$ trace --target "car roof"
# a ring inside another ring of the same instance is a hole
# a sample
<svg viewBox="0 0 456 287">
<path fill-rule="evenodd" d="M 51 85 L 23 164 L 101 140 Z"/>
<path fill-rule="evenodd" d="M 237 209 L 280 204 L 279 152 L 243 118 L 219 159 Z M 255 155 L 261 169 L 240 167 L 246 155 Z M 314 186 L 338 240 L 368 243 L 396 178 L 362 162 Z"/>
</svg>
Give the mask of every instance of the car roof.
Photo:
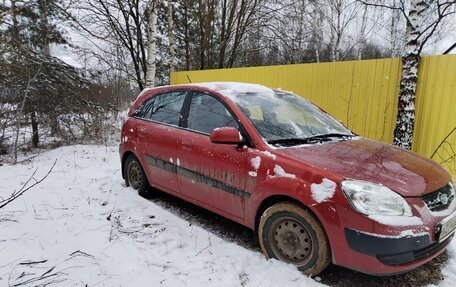
<svg viewBox="0 0 456 287">
<path fill-rule="evenodd" d="M 154 90 L 160 90 L 170 88 L 174 89 L 185 88 L 189 89 L 194 88 L 200 88 L 205 89 L 222 94 L 224 96 L 229 98 L 235 95 L 240 94 L 252 94 L 261 93 L 265 95 L 272 94 L 276 91 L 272 89 L 262 85 L 250 83 L 234 82 L 203 82 L 201 83 L 195 83 L 174 85 L 157 87 L 153 88 L 147 88 L 142 91 L 138 98 L 147 92 Z"/>
</svg>

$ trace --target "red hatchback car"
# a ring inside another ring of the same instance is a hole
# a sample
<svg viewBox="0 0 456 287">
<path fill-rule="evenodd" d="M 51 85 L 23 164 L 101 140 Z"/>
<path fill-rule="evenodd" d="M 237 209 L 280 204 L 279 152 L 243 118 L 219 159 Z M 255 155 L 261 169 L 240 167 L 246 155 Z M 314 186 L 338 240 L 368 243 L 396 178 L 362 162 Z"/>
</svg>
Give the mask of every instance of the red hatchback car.
<svg viewBox="0 0 456 287">
<path fill-rule="evenodd" d="M 369 274 L 386 275 L 404 272 L 423 264 L 441 253 L 453 238 L 456 225 L 456 209 L 455 192 L 450 175 L 439 165 L 414 153 L 375 141 L 362 138 L 352 133 L 339 122 L 308 101 L 291 93 L 252 84 L 222 82 L 161 87 L 143 91 L 131 108 L 122 130 L 120 150 L 123 179 L 143 196 L 153 193 L 151 186 L 191 202 L 253 229 L 263 252 L 266 256 L 294 264 L 307 274 L 317 275 L 331 262 L 338 265 Z"/>
</svg>

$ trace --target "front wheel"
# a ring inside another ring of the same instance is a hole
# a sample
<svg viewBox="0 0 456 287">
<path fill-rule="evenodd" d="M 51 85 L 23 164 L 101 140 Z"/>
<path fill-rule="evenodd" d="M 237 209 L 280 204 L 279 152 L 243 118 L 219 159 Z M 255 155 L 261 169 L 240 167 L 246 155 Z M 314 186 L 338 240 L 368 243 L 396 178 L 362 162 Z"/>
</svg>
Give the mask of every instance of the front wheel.
<svg viewBox="0 0 456 287">
<path fill-rule="evenodd" d="M 126 181 L 127 186 L 131 186 L 133 189 L 137 190 L 139 195 L 143 197 L 149 197 L 149 184 L 147 178 L 143 169 L 138 159 L 134 155 L 129 155 L 126 160 L 124 165 Z"/>
<path fill-rule="evenodd" d="M 316 275 L 323 271 L 331 261 L 331 255 L 330 248 L 326 234 L 320 223 L 309 212 L 298 206 L 292 203 L 285 202 L 276 204 L 266 209 L 260 219 L 258 236 L 260 245 L 263 252 L 268 258 L 275 258 L 288 263 L 294 264 L 307 275 Z"/>
</svg>

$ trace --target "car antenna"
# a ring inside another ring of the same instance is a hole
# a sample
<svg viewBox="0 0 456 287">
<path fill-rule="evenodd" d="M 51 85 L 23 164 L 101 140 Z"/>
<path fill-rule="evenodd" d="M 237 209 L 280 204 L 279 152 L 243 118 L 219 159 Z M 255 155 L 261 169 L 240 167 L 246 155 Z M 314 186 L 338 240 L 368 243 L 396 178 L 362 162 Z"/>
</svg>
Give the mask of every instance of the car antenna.
<svg viewBox="0 0 456 287">
<path fill-rule="evenodd" d="M 193 83 L 192 82 L 188 74 L 186 74 L 187 78 L 189 82 L 189 83 Z"/>
</svg>

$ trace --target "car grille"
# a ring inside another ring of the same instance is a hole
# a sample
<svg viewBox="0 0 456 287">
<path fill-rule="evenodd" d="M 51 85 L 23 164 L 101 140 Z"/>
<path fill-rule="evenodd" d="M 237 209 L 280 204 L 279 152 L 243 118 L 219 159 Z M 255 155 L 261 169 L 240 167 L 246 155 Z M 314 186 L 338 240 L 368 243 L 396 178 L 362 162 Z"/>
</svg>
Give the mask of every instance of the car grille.
<svg viewBox="0 0 456 287">
<path fill-rule="evenodd" d="M 452 185 L 451 184 L 447 184 L 447 185 L 431 193 L 422 196 L 423 201 L 425 202 L 428 208 L 432 211 L 441 211 L 447 209 L 452 202 L 455 196 L 455 193 Z"/>
</svg>

